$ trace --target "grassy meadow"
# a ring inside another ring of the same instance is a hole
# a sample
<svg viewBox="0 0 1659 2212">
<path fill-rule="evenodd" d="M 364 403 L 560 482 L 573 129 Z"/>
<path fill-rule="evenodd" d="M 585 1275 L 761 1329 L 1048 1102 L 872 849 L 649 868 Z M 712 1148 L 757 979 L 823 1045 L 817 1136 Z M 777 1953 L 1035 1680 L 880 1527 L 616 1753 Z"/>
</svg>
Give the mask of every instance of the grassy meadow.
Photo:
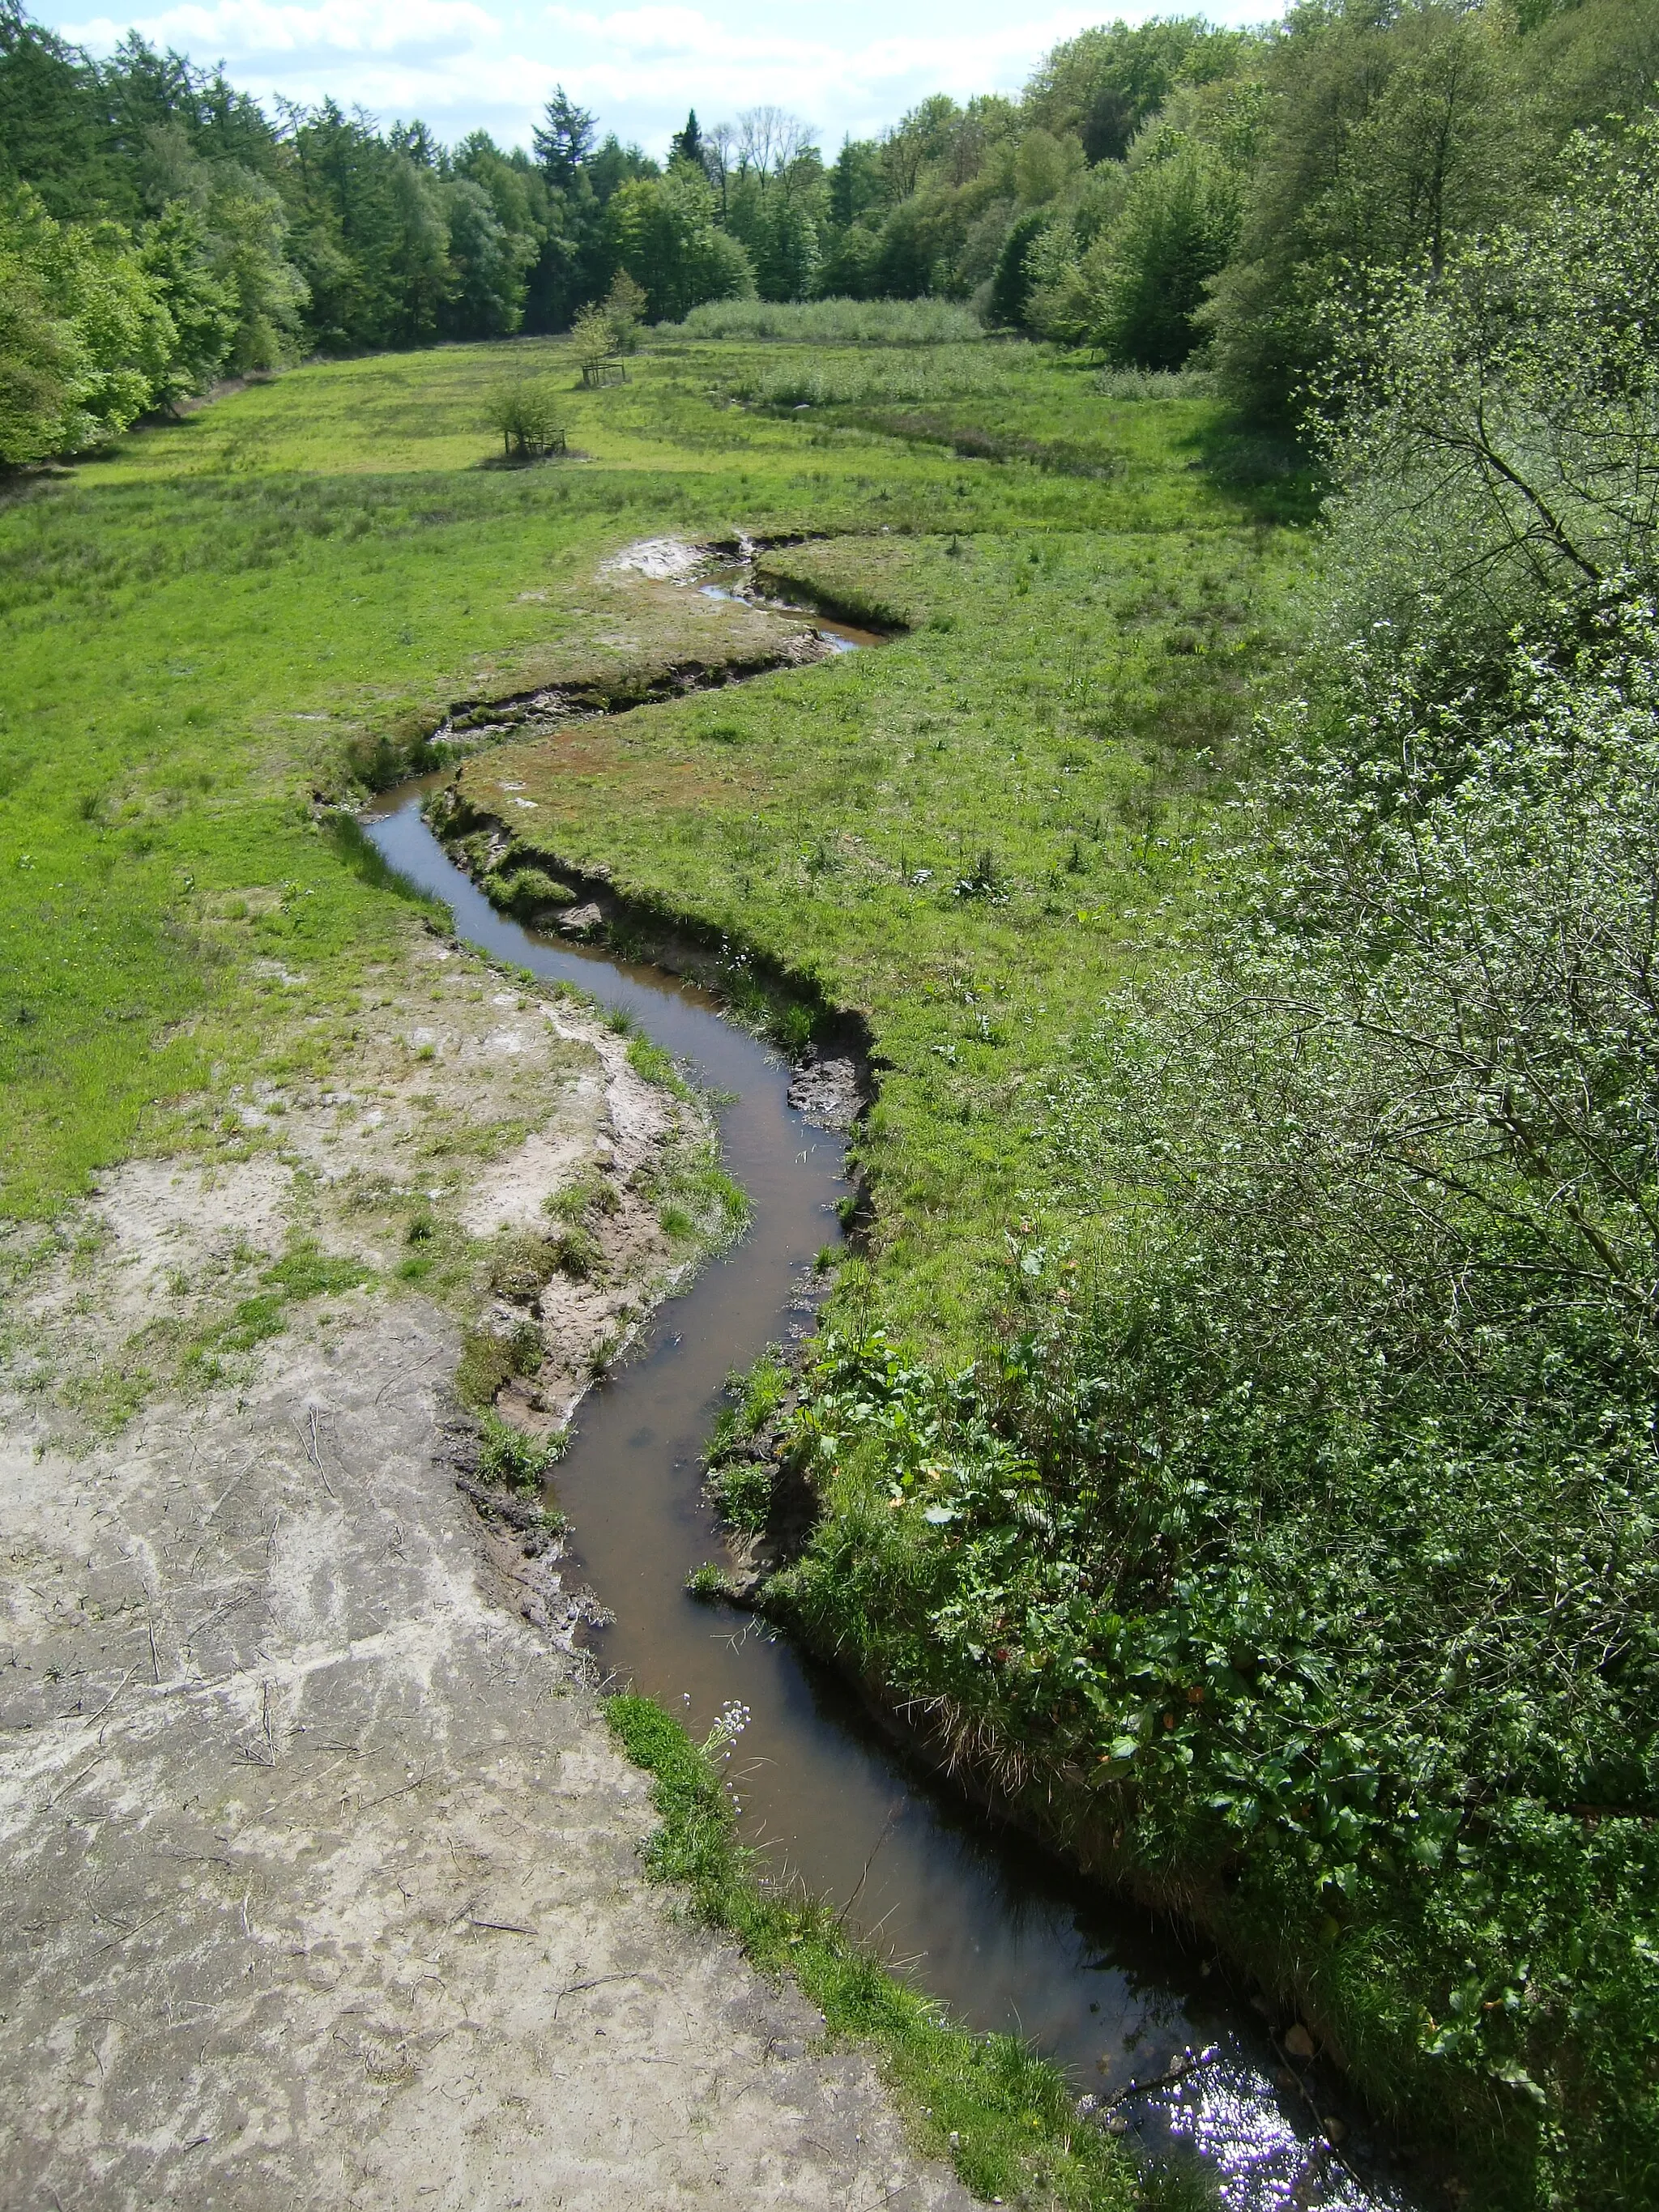
<svg viewBox="0 0 1659 2212">
<path fill-rule="evenodd" d="M 982 347 L 1001 413 L 1023 408 L 1036 435 L 1085 412 L 1116 453 L 1113 474 L 973 458 L 868 426 L 864 406 L 795 412 L 732 399 L 757 360 L 823 359 L 824 348 L 680 339 L 635 359 L 627 383 L 568 395 L 573 459 L 521 471 L 494 469 L 484 396 L 506 368 L 561 370 L 557 346 L 461 347 L 313 367 L 237 393 L 62 474 L 15 481 L 0 512 L 0 902 L 7 1104 L 0 1209 L 45 1218 L 136 1142 L 155 1142 L 188 1097 L 196 1141 L 214 1142 L 211 1099 L 278 1053 L 326 1054 L 329 1012 L 379 933 L 401 926 L 395 901 L 319 830 L 316 808 L 390 774 L 453 701 L 608 672 L 678 650 L 672 605 L 615 645 L 594 574 L 604 556 L 642 534 L 818 533 L 851 538 L 787 572 L 914 629 L 884 652 L 767 679 L 742 696 L 629 716 L 613 775 L 586 769 L 559 823 L 568 860 L 605 859 L 623 883 L 745 935 L 877 1020 L 881 1054 L 901 1063 L 877 1144 L 896 1141 L 914 1164 L 881 1186 L 890 1237 L 941 1232 L 963 1142 L 1003 1184 L 984 1112 L 1065 1025 L 1062 996 L 1088 991 L 1143 928 L 1276 646 L 1272 610 L 1301 555 L 1210 462 L 1215 410 L 1201 399 L 1103 404 L 1091 370 L 1029 347 Z M 995 1231 L 988 1200 L 943 1309 L 969 1328 Z M 633 819 L 655 775 L 696 757 L 709 775 Z M 269 1004 L 297 1005 L 281 968 L 306 975 L 307 1020 L 270 1027 Z M 998 876 L 982 897 L 951 894 L 988 851 Z M 918 926 L 929 971 L 902 987 Z M 712 787 L 736 774 L 746 794 L 736 815 Z"/>
</svg>

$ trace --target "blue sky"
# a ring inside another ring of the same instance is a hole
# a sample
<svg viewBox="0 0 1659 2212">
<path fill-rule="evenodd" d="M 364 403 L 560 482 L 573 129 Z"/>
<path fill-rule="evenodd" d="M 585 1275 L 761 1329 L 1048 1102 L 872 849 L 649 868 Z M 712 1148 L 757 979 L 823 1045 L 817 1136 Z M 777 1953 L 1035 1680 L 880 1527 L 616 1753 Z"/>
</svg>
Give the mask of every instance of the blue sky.
<svg viewBox="0 0 1659 2212">
<path fill-rule="evenodd" d="M 696 0 L 696 4 L 505 6 L 485 0 L 180 0 L 131 17 L 93 14 L 87 2 L 41 5 L 36 16 L 96 52 L 106 51 L 133 24 L 155 44 L 175 46 L 203 64 L 223 59 L 232 80 L 263 98 L 279 92 L 309 104 L 327 95 L 388 121 L 420 115 L 447 141 L 481 125 L 504 143 L 527 143 L 530 124 L 556 82 L 620 135 L 659 155 L 691 105 L 706 125 L 758 104 L 773 103 L 812 124 L 829 153 L 846 133 L 871 135 L 929 92 L 1016 91 L 1048 46 L 1102 17 L 1100 9 L 1060 6 L 1017 15 L 1000 0 L 849 0 L 836 9 L 773 0 L 763 9 L 736 0 Z M 1276 12 L 1270 0 L 1220 0 L 1206 10 L 1217 22 L 1243 23 Z M 1182 10 L 1183 0 L 1139 5 L 1121 7 L 1128 21 Z"/>
</svg>

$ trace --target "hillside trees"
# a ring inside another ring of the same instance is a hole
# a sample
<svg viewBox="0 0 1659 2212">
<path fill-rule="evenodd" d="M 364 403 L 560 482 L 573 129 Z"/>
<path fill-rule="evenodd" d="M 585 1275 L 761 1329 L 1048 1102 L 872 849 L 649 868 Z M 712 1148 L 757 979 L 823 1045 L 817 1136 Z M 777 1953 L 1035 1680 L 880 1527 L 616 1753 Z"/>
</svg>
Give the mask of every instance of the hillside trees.
<svg viewBox="0 0 1659 2212">
<path fill-rule="evenodd" d="M 1235 74 L 1254 34 L 1214 29 L 1200 16 L 1155 19 L 1133 27 L 1121 21 L 1081 33 L 1054 48 L 1035 75 L 1026 90 L 1024 106 L 1034 122 L 1049 131 L 1076 138 L 1089 164 L 1124 160 L 1139 131 L 1159 112 L 1178 84 L 1200 84 Z"/>
<path fill-rule="evenodd" d="M 753 288 L 766 300 L 940 296 L 968 301 L 990 322 L 1156 369 L 1200 358 L 1243 413 L 1292 432 L 1327 383 L 1340 320 L 1419 269 L 1443 270 L 1458 246 L 1544 203 L 1573 130 L 1639 112 L 1656 88 L 1659 19 L 1652 0 L 1402 1 L 1296 0 L 1282 23 L 1258 31 L 1221 30 L 1193 15 L 1099 26 L 1053 48 L 1019 99 L 927 97 L 876 138 L 844 143 L 828 170 L 800 119 L 768 105 L 705 127 L 692 114 L 673 140 L 666 173 L 557 88 L 526 149 L 504 150 L 479 131 L 448 149 L 417 119 L 387 126 L 334 106 L 261 108 L 213 73 L 132 35 L 98 63 L 0 1 L 0 179 L 28 184 L 55 222 L 120 223 L 163 289 L 180 349 L 156 392 L 169 400 L 224 370 L 274 368 L 312 348 L 337 350 L 563 329 L 626 268 L 657 318 Z"/>
<path fill-rule="evenodd" d="M 125 428 L 162 395 L 178 351 L 179 333 L 165 302 L 162 278 L 143 267 L 125 234 L 116 226 L 56 222 L 30 189 L 19 185 L 0 200 L 0 461 L 13 465 L 94 445 Z"/>
<path fill-rule="evenodd" d="M 1338 477 L 1336 584 L 1316 653 L 1274 726 L 1278 760 L 1197 958 L 1110 1010 L 1076 1071 L 1054 1085 L 1044 1140 L 1129 1209 L 1083 1313 L 1014 1361 L 1015 1434 L 1044 1472 L 1046 1512 L 1093 1559 L 1101 1616 L 1120 1624 L 1090 1661 L 1147 1847 L 1218 1854 L 1249 1838 L 1255 1879 L 1373 1977 L 1421 2096 L 1528 2158 L 1547 2148 L 1565 2201 L 1612 2204 L 1606 2177 L 1654 2171 L 1659 2135 L 1638 2051 L 1659 2032 L 1644 1959 L 1659 1903 L 1650 1840 L 1658 1784 L 1654 1328 L 1659 1291 L 1659 638 L 1653 616 L 1659 349 L 1648 310 L 1659 264 L 1659 122 L 1571 144 L 1559 192 L 1530 225 L 1461 244 L 1334 330 L 1330 388 L 1350 395 L 1326 443 Z M 1164 1744 L 1133 1723 L 1139 1680 L 1159 1667 L 1205 1684 L 1202 1710 Z M 1067 1603 L 1074 1578 L 1042 1571 L 1026 1594 L 1032 1614 Z M 1034 1715 L 1065 1694 L 1058 1673 L 1012 1692 Z"/>
</svg>

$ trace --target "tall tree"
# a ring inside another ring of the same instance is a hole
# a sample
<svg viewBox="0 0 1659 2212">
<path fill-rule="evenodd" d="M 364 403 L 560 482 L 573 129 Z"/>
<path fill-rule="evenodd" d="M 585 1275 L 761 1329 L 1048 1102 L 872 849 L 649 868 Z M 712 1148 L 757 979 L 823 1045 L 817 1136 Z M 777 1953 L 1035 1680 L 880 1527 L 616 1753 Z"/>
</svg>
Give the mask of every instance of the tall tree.
<svg viewBox="0 0 1659 2212">
<path fill-rule="evenodd" d="M 561 84 L 545 106 L 543 121 L 532 129 L 532 143 L 536 157 L 551 184 L 562 189 L 569 189 L 592 153 L 596 128 L 595 117 L 570 100 Z"/>
</svg>

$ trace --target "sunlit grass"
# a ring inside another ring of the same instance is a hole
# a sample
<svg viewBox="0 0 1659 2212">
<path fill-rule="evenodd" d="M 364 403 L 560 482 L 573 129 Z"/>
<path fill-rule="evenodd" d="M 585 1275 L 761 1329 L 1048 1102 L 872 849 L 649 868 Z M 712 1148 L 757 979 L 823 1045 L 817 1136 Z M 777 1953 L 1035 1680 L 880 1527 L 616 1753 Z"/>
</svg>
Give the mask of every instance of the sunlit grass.
<svg viewBox="0 0 1659 2212">
<path fill-rule="evenodd" d="M 64 480 L 24 482 L 0 508 L 0 1053 L 7 1105 L 0 1208 L 48 1212 L 204 1082 L 228 1083 L 277 1046 L 266 1009 L 328 1002 L 398 926 L 394 903 L 316 834 L 316 805 L 392 766 L 455 700 L 605 672 L 672 646 L 672 610 L 619 646 L 594 574 L 605 555 L 638 535 L 767 531 L 864 533 L 864 548 L 819 584 L 938 613 L 939 542 L 908 571 L 908 539 L 948 526 L 978 541 L 961 571 L 964 605 L 990 609 L 976 578 L 1006 564 L 1011 605 L 1041 606 L 1065 577 L 1055 618 L 1082 631 L 1098 620 L 1077 590 L 1083 567 L 1139 576 L 1141 538 L 1176 531 L 1153 563 L 1207 574 L 1211 545 L 1238 598 L 1278 564 L 1238 495 L 1195 469 L 1215 417 L 1200 401 L 1117 409 L 1119 468 L 1109 478 L 960 457 L 924 437 L 890 435 L 847 407 L 832 421 L 727 404 L 751 350 L 742 343 L 667 343 L 633 362 L 629 383 L 572 397 L 573 441 L 595 459 L 495 470 L 485 395 L 508 363 L 565 374 L 559 344 L 539 339 L 316 365 L 231 395 L 178 425 L 142 431 Z M 787 806 L 789 838 L 810 823 L 809 845 L 896 827 L 865 743 L 819 744 L 848 702 L 897 744 L 920 716 L 975 732 L 968 751 L 988 814 L 1001 817 L 1006 731 L 1079 744 L 1107 787 L 1146 778 L 1094 738 L 1055 736 L 1076 654 L 1043 620 L 1013 626 L 979 611 L 981 647 L 939 628 L 857 668 L 802 670 L 742 706 L 787 738 L 787 769 L 814 811 Z M 653 811 L 664 885 L 795 957 L 796 907 L 767 904 L 742 850 L 776 841 L 765 823 L 787 795 L 775 780 L 756 826 L 698 803 Z M 987 404 L 1046 437 L 1098 410 L 1089 369 L 1018 348 Z M 1007 916 L 962 910 L 947 927 L 1004 963 Z M 631 719 L 642 749 L 696 738 L 696 720 L 653 710 Z M 1147 720 L 1156 653 L 1127 688 L 1105 667 L 1102 697 Z M 961 1148 L 953 1139 L 927 1185 L 915 1218 L 944 1218 Z M 815 937 L 858 875 L 825 866 L 815 873 Z M 972 842 L 957 775 L 934 842 Z M 851 988 L 859 929 L 850 909 L 830 929 Z M 597 851 L 610 804 L 595 783 L 581 836 Z M 878 932 L 901 910 L 876 904 L 865 918 Z"/>
</svg>

